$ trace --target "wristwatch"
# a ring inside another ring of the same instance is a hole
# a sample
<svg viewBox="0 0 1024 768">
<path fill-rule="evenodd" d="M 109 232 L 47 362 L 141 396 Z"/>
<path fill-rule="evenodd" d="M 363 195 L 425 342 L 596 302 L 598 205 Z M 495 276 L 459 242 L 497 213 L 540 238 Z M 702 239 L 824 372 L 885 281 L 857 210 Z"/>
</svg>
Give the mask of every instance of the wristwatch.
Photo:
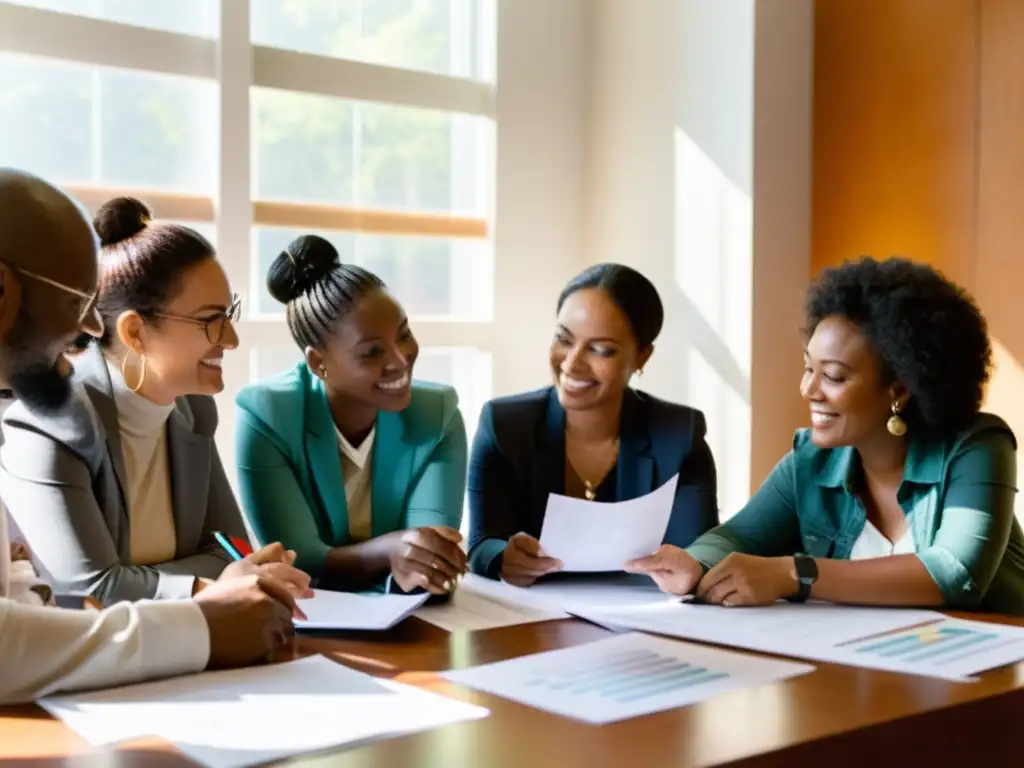
<svg viewBox="0 0 1024 768">
<path fill-rule="evenodd" d="M 796 553 L 793 557 L 798 583 L 798 589 L 796 593 L 788 598 L 792 602 L 805 602 L 810 596 L 812 586 L 816 581 L 818 577 L 818 572 L 816 561 L 810 556 L 804 553 Z"/>
</svg>

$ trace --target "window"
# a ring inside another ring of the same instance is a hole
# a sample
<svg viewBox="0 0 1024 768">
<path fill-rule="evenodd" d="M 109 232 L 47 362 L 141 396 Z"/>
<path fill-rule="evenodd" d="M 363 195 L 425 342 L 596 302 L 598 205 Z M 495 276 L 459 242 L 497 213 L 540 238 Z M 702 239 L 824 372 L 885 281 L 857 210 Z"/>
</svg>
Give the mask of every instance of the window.
<svg viewBox="0 0 1024 768">
<path fill-rule="evenodd" d="M 258 89 L 253 93 L 254 159 L 253 194 L 258 199 L 329 203 L 351 206 L 431 212 L 450 212 L 481 216 L 487 212 L 483 177 L 488 171 L 485 122 L 478 118 L 435 111 L 331 99 L 307 94 Z"/>
<path fill-rule="evenodd" d="M 283 322 L 282 307 L 267 294 L 264 277 L 271 261 L 298 233 L 315 232 L 334 242 L 343 259 L 375 271 L 404 305 L 422 348 L 415 376 L 454 385 L 471 434 L 482 403 L 491 395 L 492 346 L 498 335 L 485 328 L 493 314 L 494 273 L 491 222 L 494 193 L 496 0 L 0 0 L 0 164 L 24 168 L 61 184 L 91 210 L 122 193 L 142 198 L 159 217 L 194 227 L 215 243 L 233 288 L 244 297 L 240 351 L 225 358 L 226 391 L 220 398 L 219 444 L 226 465 L 233 463 L 234 393 L 245 383 L 280 371 L 300 357 Z"/>
<path fill-rule="evenodd" d="M 300 3 L 283 0 L 253 0 L 251 10 L 252 40 L 257 44 L 331 57 L 337 57 L 408 69 L 481 80 L 492 80 L 494 67 L 493 31 L 494 3 L 490 0 L 308 0 Z"/>
<path fill-rule="evenodd" d="M 219 2 L 210 0 L 8 0 L 13 4 L 22 5 L 74 15 L 87 16 L 110 21 L 179 33 L 208 37 L 215 36 L 219 23 Z"/>
<path fill-rule="evenodd" d="M 267 291 L 265 277 L 273 261 L 294 238 L 304 233 L 317 234 L 329 240 L 336 247 L 343 262 L 357 264 L 377 274 L 411 317 L 420 320 L 432 316 L 469 319 L 485 317 L 491 312 L 488 293 L 473 289 L 490 283 L 489 254 L 485 244 L 468 240 L 415 237 L 369 236 L 323 231 L 275 228 L 257 228 L 254 235 L 255 269 L 250 293 L 255 298 L 249 314 L 259 317 L 277 319 L 284 309 Z"/>
<path fill-rule="evenodd" d="M 216 184 L 218 115 L 216 86 L 213 82 L 67 63 L 57 60 L 0 53 L 0 165 L 17 166 L 59 182 L 116 188 L 147 188 L 212 194 Z"/>
</svg>

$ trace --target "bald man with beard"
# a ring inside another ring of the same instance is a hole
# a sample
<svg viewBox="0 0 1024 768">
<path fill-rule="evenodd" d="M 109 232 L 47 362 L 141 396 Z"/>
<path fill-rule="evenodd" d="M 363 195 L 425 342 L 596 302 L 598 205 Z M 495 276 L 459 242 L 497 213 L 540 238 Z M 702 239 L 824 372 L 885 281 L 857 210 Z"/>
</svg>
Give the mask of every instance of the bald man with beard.
<svg viewBox="0 0 1024 768">
<path fill-rule="evenodd" d="M 145 601 L 115 605 L 103 611 L 71 610 L 24 604 L 7 598 L 11 567 L 5 512 L 0 508 L 0 703 L 26 702 L 59 691 L 110 687 L 149 679 L 197 672 L 207 668 L 237 667 L 265 661 L 293 635 L 294 599 L 281 581 L 255 572 L 261 564 L 287 559 L 280 545 L 272 545 L 227 568 L 223 576 L 188 600 Z M 95 306 L 98 244 L 90 222 L 79 206 L 59 190 L 39 178 L 11 169 L 0 168 L 0 385 L 36 409 L 59 409 L 71 395 L 68 360 L 63 353 L 81 333 L 100 336 L 104 326 Z"/>
</svg>

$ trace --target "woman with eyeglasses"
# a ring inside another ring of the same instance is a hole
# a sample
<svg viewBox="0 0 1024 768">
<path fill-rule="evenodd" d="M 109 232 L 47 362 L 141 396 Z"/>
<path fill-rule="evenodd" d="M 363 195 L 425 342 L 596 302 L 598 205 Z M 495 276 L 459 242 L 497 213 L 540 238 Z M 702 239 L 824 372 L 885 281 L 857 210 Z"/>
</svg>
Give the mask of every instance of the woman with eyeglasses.
<svg viewBox="0 0 1024 768">
<path fill-rule="evenodd" d="M 21 401 L 11 406 L 3 418 L 4 445 L 0 457 L 0 495 L 30 545 L 37 561 L 63 591 L 87 594 L 105 604 L 128 600 L 190 597 L 211 581 L 241 568 L 220 545 L 214 533 L 244 541 L 248 535 L 213 439 L 218 419 L 212 396 L 223 389 L 222 355 L 239 344 L 234 327 L 240 308 L 210 243 L 190 228 L 153 220 L 145 204 L 131 198 L 119 198 L 104 204 L 93 221 L 101 243 L 99 290 L 94 300 L 104 327 L 101 337 L 76 351 L 70 381 L 73 397 L 57 410 L 41 402 Z M 256 568 L 283 581 L 299 596 L 308 596 L 308 577 L 290 566 L 295 557 L 278 545 L 256 560 Z"/>
</svg>

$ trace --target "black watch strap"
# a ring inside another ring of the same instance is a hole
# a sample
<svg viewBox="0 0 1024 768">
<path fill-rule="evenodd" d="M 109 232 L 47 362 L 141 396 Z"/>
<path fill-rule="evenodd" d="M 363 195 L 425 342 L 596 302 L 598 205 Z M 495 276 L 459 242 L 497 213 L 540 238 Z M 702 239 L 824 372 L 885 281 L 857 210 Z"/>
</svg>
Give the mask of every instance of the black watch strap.
<svg viewBox="0 0 1024 768">
<path fill-rule="evenodd" d="M 788 599 L 793 602 L 806 602 L 810 596 L 812 586 L 816 581 L 818 577 L 818 570 L 815 559 L 804 553 L 796 553 L 794 556 L 794 562 L 798 583 L 798 587 L 797 592 Z"/>
</svg>

